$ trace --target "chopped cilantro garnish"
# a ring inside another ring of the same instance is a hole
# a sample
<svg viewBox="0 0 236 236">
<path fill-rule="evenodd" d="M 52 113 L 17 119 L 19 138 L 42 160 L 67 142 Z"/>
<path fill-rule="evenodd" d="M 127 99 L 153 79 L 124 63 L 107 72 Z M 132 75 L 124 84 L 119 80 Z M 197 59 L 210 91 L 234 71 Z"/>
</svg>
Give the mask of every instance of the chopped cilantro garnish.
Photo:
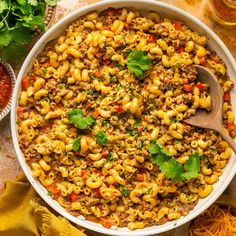
<svg viewBox="0 0 236 236">
<path fill-rule="evenodd" d="M 142 77 L 145 71 L 149 69 L 152 62 L 152 59 L 146 55 L 146 53 L 142 51 L 135 50 L 130 52 L 127 58 L 127 66 L 129 70 L 130 71 L 138 78 Z"/>
<path fill-rule="evenodd" d="M 80 148 L 80 143 L 81 137 L 78 137 L 74 139 L 72 143 L 72 148 L 74 151 L 78 151 Z"/>
<path fill-rule="evenodd" d="M 134 89 L 134 85 L 132 83 L 129 87 L 132 92 Z"/>
<path fill-rule="evenodd" d="M 69 112 L 69 119 L 70 123 L 74 124 L 76 127 L 83 130 L 84 129 L 91 128 L 89 127 L 95 125 L 96 122 L 91 115 L 89 115 L 83 118 L 83 113 L 81 109 L 74 109 Z"/>
<path fill-rule="evenodd" d="M 105 145 L 108 139 L 107 136 L 104 132 L 100 131 L 99 131 L 96 137 L 97 144 L 101 145 Z"/>
<path fill-rule="evenodd" d="M 202 158 L 198 155 L 191 155 L 184 165 L 183 165 L 173 158 L 170 155 L 162 145 L 157 141 L 158 142 L 152 142 L 149 147 L 149 151 L 151 155 L 150 160 L 159 167 L 159 168 L 166 176 L 168 178 L 174 181 L 175 182 L 179 181 L 183 181 L 187 179 L 195 178 L 199 175 L 200 169 L 200 158 Z"/>
<path fill-rule="evenodd" d="M 142 145 L 141 143 L 138 143 L 136 147 L 137 147 L 138 150 L 141 150 L 143 146 Z"/>
<path fill-rule="evenodd" d="M 107 158 L 109 162 L 112 162 L 113 160 L 113 153 L 111 152 L 110 151 Z"/>
<path fill-rule="evenodd" d="M 52 194 L 50 190 L 48 190 L 47 194 L 48 196 L 52 196 Z"/>
<path fill-rule="evenodd" d="M 138 136 L 138 134 L 139 134 L 137 130 L 129 130 L 128 133 L 133 136 Z"/>
<path fill-rule="evenodd" d="M 47 68 L 42 68 L 42 71 L 44 75 L 47 73 Z"/>
<path fill-rule="evenodd" d="M 110 81 L 111 83 L 115 83 L 117 81 L 116 77 L 111 77 Z"/>
<path fill-rule="evenodd" d="M 122 192 L 122 194 L 124 197 L 128 197 L 129 195 L 129 190 L 123 186 L 121 185 L 120 184 L 120 188 Z"/>
</svg>

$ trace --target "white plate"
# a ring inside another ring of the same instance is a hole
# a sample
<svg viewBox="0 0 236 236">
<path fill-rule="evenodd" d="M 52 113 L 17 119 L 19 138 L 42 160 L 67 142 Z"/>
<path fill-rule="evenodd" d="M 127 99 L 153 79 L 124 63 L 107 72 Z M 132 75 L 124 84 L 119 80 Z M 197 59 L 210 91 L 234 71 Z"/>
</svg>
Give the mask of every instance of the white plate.
<svg viewBox="0 0 236 236">
<path fill-rule="evenodd" d="M 208 37 L 208 46 L 216 51 L 226 64 L 228 69 L 228 73 L 231 79 L 236 78 L 236 65 L 234 59 L 222 41 L 204 24 L 199 20 L 181 9 L 175 7 L 161 2 L 149 0 L 132 0 L 128 1 L 122 0 L 107 0 L 77 10 L 64 18 L 46 32 L 42 37 L 35 45 L 27 57 L 19 73 L 14 92 L 12 104 L 11 121 L 12 136 L 15 149 L 18 159 L 25 174 L 37 192 L 49 205 L 59 213 L 71 221 L 91 230 L 111 235 L 138 236 L 150 235 L 165 232 L 181 225 L 191 220 L 201 213 L 211 205 L 223 192 L 229 184 L 233 177 L 236 171 L 236 161 L 235 154 L 233 154 L 225 168 L 223 174 L 214 186 L 214 190 L 207 198 L 201 199 L 193 210 L 186 216 L 174 221 L 170 221 L 162 225 L 149 227 L 143 229 L 132 231 L 126 228 L 110 229 L 104 228 L 102 225 L 91 222 L 82 218 L 75 217 L 66 212 L 58 203 L 47 196 L 47 192 L 43 186 L 34 178 L 32 176 L 29 168 L 19 147 L 17 129 L 16 123 L 17 115 L 16 111 L 18 102 L 18 97 L 20 90 L 21 81 L 23 77 L 32 66 L 32 62 L 43 49 L 48 42 L 60 36 L 69 24 L 81 16 L 95 10 L 100 11 L 107 9 L 109 7 L 117 8 L 128 7 L 134 7 L 142 11 L 147 10 L 155 11 L 162 15 L 170 18 L 182 20 L 194 30 Z M 231 93 L 233 99 L 236 99 L 235 87 Z"/>
</svg>

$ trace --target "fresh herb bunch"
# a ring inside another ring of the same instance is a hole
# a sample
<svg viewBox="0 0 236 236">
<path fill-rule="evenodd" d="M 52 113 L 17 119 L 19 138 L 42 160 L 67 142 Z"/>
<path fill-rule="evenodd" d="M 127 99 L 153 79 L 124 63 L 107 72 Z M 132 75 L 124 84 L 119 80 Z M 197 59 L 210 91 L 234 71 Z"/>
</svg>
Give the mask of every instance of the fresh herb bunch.
<svg viewBox="0 0 236 236">
<path fill-rule="evenodd" d="M 45 31 L 46 27 L 44 21 L 46 4 L 52 6 L 56 4 L 57 0 L 1 0 L 0 3 L 0 47 L 1 55 L 4 60 L 17 59 L 25 54 L 25 46 L 32 41 L 32 38 L 36 30 Z"/>
<path fill-rule="evenodd" d="M 168 179 L 170 179 L 175 182 L 187 180 L 188 179 L 197 178 L 199 174 L 200 170 L 200 162 L 201 156 L 197 155 L 191 155 L 184 165 L 180 164 L 178 161 L 171 157 L 171 156 L 167 151 L 158 141 L 155 141 L 150 144 L 149 151 L 150 155 L 151 153 L 150 159 L 152 163 L 157 165 L 161 171 L 165 174 Z"/>
</svg>

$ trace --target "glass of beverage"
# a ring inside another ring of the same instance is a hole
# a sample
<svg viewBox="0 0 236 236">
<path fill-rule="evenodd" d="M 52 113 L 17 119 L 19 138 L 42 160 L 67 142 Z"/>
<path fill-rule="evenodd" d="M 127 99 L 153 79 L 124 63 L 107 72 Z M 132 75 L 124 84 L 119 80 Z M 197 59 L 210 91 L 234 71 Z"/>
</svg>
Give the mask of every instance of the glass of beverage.
<svg viewBox="0 0 236 236">
<path fill-rule="evenodd" d="M 210 12 L 210 15 L 213 19 L 214 20 L 219 23 L 226 26 L 236 26 L 236 0 L 208 0 L 208 4 Z"/>
</svg>

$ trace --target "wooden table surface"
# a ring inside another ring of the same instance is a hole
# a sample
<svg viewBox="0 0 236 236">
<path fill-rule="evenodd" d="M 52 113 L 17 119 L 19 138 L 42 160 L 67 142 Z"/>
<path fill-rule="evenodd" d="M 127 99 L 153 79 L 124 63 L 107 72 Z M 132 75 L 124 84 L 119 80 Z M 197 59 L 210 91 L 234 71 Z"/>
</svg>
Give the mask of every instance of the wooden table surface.
<svg viewBox="0 0 236 236">
<path fill-rule="evenodd" d="M 162 2 L 168 3 L 174 5 L 187 11 L 194 15 L 200 19 L 212 29 L 223 41 L 230 50 L 234 57 L 236 58 L 236 28 L 231 28 L 219 25 L 212 20 L 207 6 L 209 0 L 162 0 Z M 4 189 L 4 184 L 6 180 L 13 180 L 16 175 L 18 174 L 21 169 L 15 155 L 11 137 L 10 128 L 10 120 L 8 115 L 4 120 L 0 122 L 0 195 Z M 58 3 L 56 12 L 52 24 L 57 21 L 65 15 L 77 8 L 85 5 L 88 3 L 92 3 L 98 0 L 88 0 L 86 3 L 86 0 L 63 0 Z M 236 197 L 236 178 L 234 178 L 230 185 L 227 189 L 226 192 Z M 20 67 L 20 65 L 17 66 Z"/>
</svg>

